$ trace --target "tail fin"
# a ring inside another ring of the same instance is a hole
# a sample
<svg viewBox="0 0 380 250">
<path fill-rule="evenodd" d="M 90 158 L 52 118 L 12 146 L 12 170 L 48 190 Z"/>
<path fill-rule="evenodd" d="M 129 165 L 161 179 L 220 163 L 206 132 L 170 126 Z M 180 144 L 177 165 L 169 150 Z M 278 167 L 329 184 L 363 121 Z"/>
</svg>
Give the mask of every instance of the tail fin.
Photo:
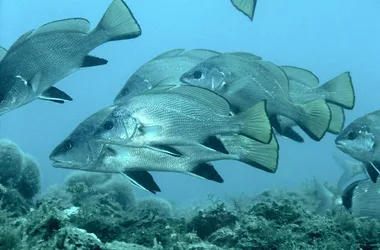
<svg viewBox="0 0 380 250">
<path fill-rule="evenodd" d="M 317 209 L 317 213 L 320 214 L 325 212 L 326 210 L 327 209 L 332 208 L 335 202 L 336 196 L 335 198 L 334 194 L 323 185 L 314 178 L 314 184 L 317 198 L 320 200 L 320 204 L 318 208 Z"/>
<path fill-rule="evenodd" d="M 250 108 L 238 114 L 237 116 L 243 124 L 241 128 L 241 133 L 246 136 L 264 143 L 270 143 L 272 136 L 272 130 L 270 122 L 267 114 L 266 107 L 266 101 L 261 101 L 256 104 Z"/>
<path fill-rule="evenodd" d="M 238 10 L 248 17 L 249 17 L 252 22 L 253 18 L 257 2 L 257 0 L 231 0 L 232 3 L 235 7 Z"/>
<path fill-rule="evenodd" d="M 107 41 L 112 41 L 128 39 L 135 38 L 141 35 L 141 29 L 137 21 L 128 7 L 122 0 L 113 0 L 113 1 L 106 11 L 98 25 L 93 32 L 104 32 L 106 36 Z"/>
<path fill-rule="evenodd" d="M 324 100 L 318 99 L 319 100 L 314 100 L 301 105 L 300 104 L 301 109 L 299 113 L 299 116 L 296 122 L 306 134 L 308 134 L 313 140 L 320 141 L 323 137 L 327 131 L 329 127 L 331 119 L 331 114 L 329 108 Z"/>
<path fill-rule="evenodd" d="M 257 141 L 249 138 L 242 135 L 233 135 L 235 136 L 223 137 L 220 138 L 223 143 L 230 154 L 234 154 L 239 156 L 239 160 L 253 167 L 258 168 L 267 172 L 274 173 L 277 171 L 279 156 L 279 146 L 276 138 L 273 134 L 272 140 L 268 144 L 264 144 Z"/>
<path fill-rule="evenodd" d="M 331 121 L 329 126 L 328 131 L 329 132 L 333 134 L 339 134 L 343 128 L 344 126 L 345 118 L 344 109 L 341 107 L 334 104 L 328 103 L 326 104 L 329 106 L 331 114 Z"/>
<path fill-rule="evenodd" d="M 350 74 L 349 72 L 345 72 L 324 84 L 318 88 L 318 91 L 323 91 L 327 97 L 326 101 L 333 103 L 347 109 L 353 109 L 355 102 L 355 95 Z"/>
</svg>

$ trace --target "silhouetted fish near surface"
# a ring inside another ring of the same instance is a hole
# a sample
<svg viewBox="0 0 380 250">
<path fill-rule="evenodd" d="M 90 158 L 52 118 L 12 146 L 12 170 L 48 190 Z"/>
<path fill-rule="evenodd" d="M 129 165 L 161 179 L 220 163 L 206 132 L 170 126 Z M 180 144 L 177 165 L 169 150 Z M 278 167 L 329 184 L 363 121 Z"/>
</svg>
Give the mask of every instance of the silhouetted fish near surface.
<svg viewBox="0 0 380 250">
<path fill-rule="evenodd" d="M 253 19 L 255 10 L 257 2 L 257 0 L 231 0 L 232 4 L 236 7 L 236 9 L 243 13 L 245 15 L 249 17 L 252 22 Z"/>
<path fill-rule="evenodd" d="M 156 87 L 130 99 L 114 109 L 95 133 L 94 137 L 104 143 L 138 147 L 145 146 L 160 150 L 161 145 L 188 145 L 203 144 L 210 147 L 210 139 L 219 134 L 241 134 L 264 143 L 269 143 L 272 137 L 271 129 L 265 106 L 265 101 L 259 102 L 238 115 L 230 116 L 230 106 L 227 100 L 213 92 L 206 89 L 188 85 L 165 85 Z"/>
<path fill-rule="evenodd" d="M 181 75 L 202 61 L 213 56 L 220 54 L 220 53 L 210 50 L 196 49 L 187 51 L 183 49 L 174 49 L 161 54 L 144 64 L 134 73 L 130 76 L 126 83 L 117 95 L 114 101 L 116 105 L 136 95 L 140 94 L 149 89 L 153 88 L 161 82 L 169 77 L 177 78 L 179 79 Z"/>
<path fill-rule="evenodd" d="M 331 120 L 328 131 L 329 133 L 338 134 L 344 126 L 345 118 L 344 109 L 353 109 L 355 102 L 355 95 L 354 90 L 349 72 L 343 73 L 333 79 L 322 85 L 319 85 L 319 79 L 311 72 L 307 70 L 290 66 L 282 66 L 282 68 L 286 74 L 289 80 L 289 94 L 290 100 L 294 103 L 298 103 L 300 104 L 319 99 L 325 100 L 331 111 Z M 280 134 L 299 142 L 304 142 L 303 138 L 291 128 L 298 125 L 292 120 L 283 116 L 276 116 L 281 130 Z"/>
<path fill-rule="evenodd" d="M 129 171 L 126 169 L 121 169 L 118 171 L 114 171 L 114 166 L 105 164 L 103 160 L 105 157 L 110 158 L 110 155 L 104 155 L 103 152 L 105 145 L 94 140 L 93 137 L 94 130 L 99 126 L 110 112 L 116 107 L 114 106 L 110 106 L 95 113 L 80 123 L 50 154 L 50 158 L 53 162 L 53 166 L 59 168 L 74 169 L 78 170 L 111 173 L 119 173 L 126 177 L 135 185 L 143 189 L 153 193 L 161 191 L 150 174 L 145 171 Z"/>
<path fill-rule="evenodd" d="M 293 103 L 289 96 L 289 81 L 284 71 L 279 67 L 254 55 L 238 52 L 240 53 L 225 53 L 208 59 L 202 62 L 181 76 L 180 80 L 185 83 L 209 89 L 219 94 L 227 99 L 236 113 L 243 111 L 260 101 L 266 100 L 268 114 L 271 119 L 272 126 L 276 128 L 277 124 L 274 118 L 278 115 L 286 116 L 294 121 L 313 139 L 318 141 L 322 139 L 329 126 L 331 118 L 331 114 L 329 108 L 324 100 L 318 99 L 302 104 Z"/>
<path fill-rule="evenodd" d="M 78 18 L 67 19 L 56 21 L 46 24 L 35 30 L 31 30 L 19 37 L 6 53 L 0 51 L 0 114 L 3 114 L 28 103 L 38 98 L 61 103 L 73 99 L 62 91 L 52 86 L 60 80 L 82 67 L 88 67 L 106 64 L 107 60 L 88 55 L 94 49 L 104 43 L 111 41 L 130 39 L 140 36 L 141 32 L 139 25 L 131 12 L 125 3 L 121 0 L 114 0 L 109 7 L 96 28 L 90 31 L 90 24 L 86 19 Z"/>
<path fill-rule="evenodd" d="M 353 158 L 362 162 L 368 175 L 373 182 L 376 182 L 380 172 L 380 111 L 376 111 L 358 118 L 346 127 L 337 137 L 335 141 L 336 147 Z"/>
</svg>

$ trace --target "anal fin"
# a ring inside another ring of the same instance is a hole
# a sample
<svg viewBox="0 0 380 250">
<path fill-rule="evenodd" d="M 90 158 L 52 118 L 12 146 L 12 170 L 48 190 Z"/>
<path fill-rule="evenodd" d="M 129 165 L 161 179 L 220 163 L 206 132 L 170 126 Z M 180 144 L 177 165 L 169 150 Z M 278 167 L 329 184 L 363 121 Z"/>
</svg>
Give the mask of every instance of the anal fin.
<svg viewBox="0 0 380 250">
<path fill-rule="evenodd" d="M 71 101 L 73 100 L 69 95 L 55 87 L 50 87 L 42 93 L 39 97 L 39 99 L 51 101 L 59 103 L 63 103 L 66 101 Z"/>
<path fill-rule="evenodd" d="M 284 133 L 282 135 L 294 141 L 298 142 L 303 143 L 304 141 L 303 137 L 293 130 L 292 128 L 288 127 L 289 128 L 285 128 L 282 132 Z"/>
<path fill-rule="evenodd" d="M 203 145 L 214 150 L 222 153 L 229 154 L 229 153 L 222 142 L 215 136 L 210 136 L 212 137 L 208 137 L 202 144 Z"/>
<path fill-rule="evenodd" d="M 137 186 L 137 187 L 150 192 L 154 194 L 161 191 L 154 179 L 149 172 L 145 171 L 125 171 L 121 173 L 121 174 L 130 180 L 133 185 Z"/>
<path fill-rule="evenodd" d="M 82 63 L 81 67 L 90 67 L 104 65 L 108 63 L 109 62 L 105 59 L 93 56 L 87 55 L 84 59 Z"/>
<path fill-rule="evenodd" d="M 189 170 L 189 174 L 193 175 L 200 178 L 209 180 L 214 181 L 219 183 L 223 183 L 224 181 L 223 179 L 216 170 L 212 164 L 208 163 L 202 163 L 198 165 L 190 171 Z"/>
</svg>

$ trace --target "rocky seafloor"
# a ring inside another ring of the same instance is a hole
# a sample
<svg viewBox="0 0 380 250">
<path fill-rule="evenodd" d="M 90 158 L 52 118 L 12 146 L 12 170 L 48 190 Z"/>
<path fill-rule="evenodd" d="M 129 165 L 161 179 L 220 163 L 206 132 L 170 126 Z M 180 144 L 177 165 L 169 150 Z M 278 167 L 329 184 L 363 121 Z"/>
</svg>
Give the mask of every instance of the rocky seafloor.
<svg viewBox="0 0 380 250">
<path fill-rule="evenodd" d="M 235 198 L 223 199 L 210 195 L 203 206 L 177 207 L 162 199 L 157 195 L 151 198 L 137 198 L 134 194 L 134 189 L 123 176 L 94 173 L 76 172 L 67 178 L 64 184 L 49 188 L 41 195 L 40 190 L 40 178 L 38 165 L 33 158 L 23 153 L 16 145 L 3 139 L 0 143 L 0 249 L 68 249 L 91 250 L 142 249 L 195 250 L 211 249 L 215 250 L 232 249 L 242 250 L 275 249 L 287 250 L 298 249 L 364 249 L 380 249 L 380 223 L 374 219 L 353 217 L 349 212 L 339 206 L 322 214 L 316 213 L 319 204 L 311 185 L 304 185 L 297 191 L 272 190 L 266 191 L 255 197 L 241 196 Z"/>
</svg>

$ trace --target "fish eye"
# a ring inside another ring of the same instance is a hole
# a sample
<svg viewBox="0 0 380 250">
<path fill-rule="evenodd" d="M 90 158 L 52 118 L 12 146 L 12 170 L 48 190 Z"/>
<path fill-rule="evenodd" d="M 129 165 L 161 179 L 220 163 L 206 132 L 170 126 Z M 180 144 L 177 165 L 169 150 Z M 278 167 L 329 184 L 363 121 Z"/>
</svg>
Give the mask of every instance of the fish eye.
<svg viewBox="0 0 380 250">
<path fill-rule="evenodd" d="M 354 132 L 349 132 L 347 136 L 347 139 L 350 140 L 354 140 L 356 137 L 356 133 Z"/>
<path fill-rule="evenodd" d="M 196 79 L 200 79 L 202 76 L 202 72 L 200 71 L 196 71 L 193 73 L 193 77 Z"/>
<path fill-rule="evenodd" d="M 73 142 L 70 140 L 69 140 L 65 142 L 64 147 L 65 150 L 70 150 L 73 146 Z"/>
<path fill-rule="evenodd" d="M 111 130 L 114 126 L 114 123 L 111 121 L 106 121 L 103 126 L 103 128 L 107 130 Z"/>
</svg>

